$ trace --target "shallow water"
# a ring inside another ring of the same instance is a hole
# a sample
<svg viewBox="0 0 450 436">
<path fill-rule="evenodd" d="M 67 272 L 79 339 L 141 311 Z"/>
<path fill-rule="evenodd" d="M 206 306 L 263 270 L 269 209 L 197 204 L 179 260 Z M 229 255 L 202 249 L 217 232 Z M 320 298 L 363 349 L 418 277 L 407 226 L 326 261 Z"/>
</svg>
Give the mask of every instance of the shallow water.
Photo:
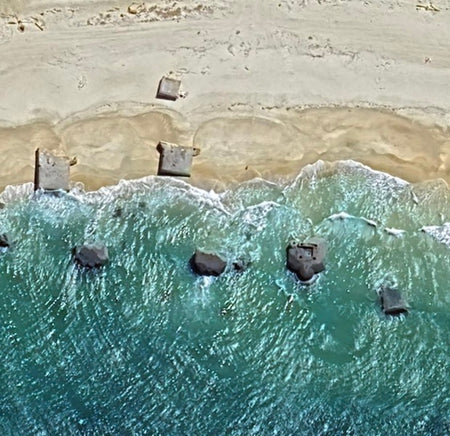
<svg viewBox="0 0 450 436">
<path fill-rule="evenodd" d="M 448 187 L 438 182 L 415 186 L 351 162 L 341 162 L 331 169 L 320 162 L 307 168 L 291 183 L 277 185 L 261 180 L 250 181 L 222 194 L 207 193 L 178 180 L 151 177 L 86 194 L 75 192 L 62 198 L 22 195 L 26 188 L 9 189 L 3 196 L 9 200 L 1 214 L 1 233 L 6 232 L 14 242 L 13 247 L 0 255 L 0 384 L 0 433 L 5 434 L 282 434 L 437 434 L 450 434 L 448 353 L 449 347 L 450 249 L 448 245 L 450 194 Z M 285 267 L 285 248 L 290 239 L 310 237 L 319 234 L 328 241 L 327 269 L 312 286 L 302 286 Z M 219 278 L 195 277 L 187 263 L 196 248 L 219 253 L 231 263 L 239 258 L 251 262 L 247 270 L 237 273 L 230 268 Z M 71 261 L 71 247 L 86 241 L 104 241 L 110 249 L 110 263 L 100 271 L 80 271 Z M 376 291 L 382 283 L 397 285 L 410 306 L 410 314 L 398 318 L 386 317 L 381 311 Z"/>
</svg>

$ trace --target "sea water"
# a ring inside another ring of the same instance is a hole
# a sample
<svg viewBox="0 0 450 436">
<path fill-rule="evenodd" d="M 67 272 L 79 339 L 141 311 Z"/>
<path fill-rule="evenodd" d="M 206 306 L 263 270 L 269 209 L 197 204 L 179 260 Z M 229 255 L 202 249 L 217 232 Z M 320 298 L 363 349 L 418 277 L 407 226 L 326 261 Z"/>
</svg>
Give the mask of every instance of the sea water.
<svg viewBox="0 0 450 436">
<path fill-rule="evenodd" d="M 450 434 L 449 392 L 450 192 L 444 181 L 414 185 L 352 162 L 339 162 L 331 168 L 320 162 L 303 170 L 294 181 L 279 183 L 258 180 L 246 182 L 223 193 L 206 192 L 176 179 L 151 177 L 88 193 L 74 191 L 61 197 L 28 194 L 27 187 L 7 189 L 3 195 L 6 205 L 0 212 L 1 233 L 7 233 L 13 245 L 0 254 L 0 434 L 96 434 L 229 435 Z M 291 239 L 303 240 L 319 235 L 328 241 L 326 269 L 312 285 L 304 286 L 286 268 L 286 246 Z M 85 242 L 103 242 L 109 247 L 110 264 L 98 270 L 84 271 L 72 263 L 71 248 Z M 195 276 L 187 263 L 196 248 L 216 253 L 228 261 L 229 268 L 218 278 Z M 377 290 L 385 283 L 398 288 L 409 305 L 408 316 L 392 317 L 382 314 Z M 231 267 L 234 261 L 244 261 L 248 268 L 237 272 Z"/>
</svg>

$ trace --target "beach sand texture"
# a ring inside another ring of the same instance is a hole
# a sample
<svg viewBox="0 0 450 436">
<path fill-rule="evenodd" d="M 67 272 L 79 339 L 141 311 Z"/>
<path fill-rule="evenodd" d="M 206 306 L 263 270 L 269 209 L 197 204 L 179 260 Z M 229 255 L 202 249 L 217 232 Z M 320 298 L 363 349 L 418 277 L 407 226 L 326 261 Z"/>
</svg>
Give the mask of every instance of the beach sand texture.
<svg viewBox="0 0 450 436">
<path fill-rule="evenodd" d="M 231 182 L 260 177 L 275 179 L 297 174 L 301 168 L 320 159 L 327 161 L 352 159 L 413 182 L 439 178 L 450 181 L 450 1 L 421 2 L 397 1 L 259 1 L 250 0 L 206 2 L 186 0 L 137 3 L 118 1 L 0 1 L 0 188 L 33 180 L 34 150 L 39 147 L 57 150 L 78 158 L 78 165 L 72 168 L 72 179 L 90 189 L 156 173 L 158 156 L 156 145 L 161 140 L 200 147 L 202 153 L 194 159 L 192 182 L 198 186 L 221 189 Z M 184 97 L 174 102 L 155 99 L 159 78 L 170 73 L 182 80 Z"/>
</svg>

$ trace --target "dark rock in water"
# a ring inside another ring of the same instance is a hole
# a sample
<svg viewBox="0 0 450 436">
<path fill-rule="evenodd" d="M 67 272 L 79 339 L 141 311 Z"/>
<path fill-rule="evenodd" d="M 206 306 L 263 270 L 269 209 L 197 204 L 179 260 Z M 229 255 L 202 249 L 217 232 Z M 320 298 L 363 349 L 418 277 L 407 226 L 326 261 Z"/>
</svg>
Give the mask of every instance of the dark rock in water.
<svg viewBox="0 0 450 436">
<path fill-rule="evenodd" d="M 324 260 L 326 252 L 326 242 L 322 239 L 318 238 L 314 238 L 305 243 L 291 242 L 287 248 L 287 267 L 290 271 L 294 272 L 301 281 L 308 281 L 313 278 L 314 275 L 324 270 L 325 269 Z"/>
<path fill-rule="evenodd" d="M 218 276 L 223 273 L 226 267 L 226 262 L 216 255 L 202 252 L 197 250 L 190 260 L 191 267 L 196 274 L 201 275 Z"/>
<path fill-rule="evenodd" d="M 84 267 L 89 268 L 95 268 L 100 267 L 106 264 L 109 260 L 108 251 L 107 247 L 102 244 L 97 244 L 93 245 L 87 244 L 86 245 L 78 246 L 73 249 L 73 254 L 75 262 Z"/>
<path fill-rule="evenodd" d="M 243 259 L 239 259 L 232 263 L 232 265 L 234 270 L 238 272 L 241 272 L 247 269 L 249 266 L 251 262 L 247 260 Z"/>
<path fill-rule="evenodd" d="M 385 314 L 392 315 L 399 315 L 403 313 L 408 313 L 407 305 L 402 296 L 400 292 L 396 289 L 388 287 L 382 287 L 380 291 L 381 302 L 382 308 Z"/>
<path fill-rule="evenodd" d="M 117 207 L 114 211 L 112 217 L 115 218 L 119 218 L 123 215 L 122 214 L 123 211 L 121 207 Z"/>
<path fill-rule="evenodd" d="M 6 248 L 10 247 L 10 243 L 7 234 L 1 234 L 0 237 L 0 247 L 2 248 Z"/>
</svg>

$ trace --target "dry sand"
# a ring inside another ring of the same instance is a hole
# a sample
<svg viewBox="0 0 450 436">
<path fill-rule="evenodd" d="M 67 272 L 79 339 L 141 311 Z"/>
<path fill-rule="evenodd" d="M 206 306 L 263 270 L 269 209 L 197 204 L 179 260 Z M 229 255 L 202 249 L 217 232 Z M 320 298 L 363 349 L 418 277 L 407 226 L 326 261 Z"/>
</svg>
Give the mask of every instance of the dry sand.
<svg viewBox="0 0 450 436">
<path fill-rule="evenodd" d="M 450 181 L 450 0 L 429 2 L 393 1 L 277 0 L 162 1 L 133 4 L 128 1 L 0 0 L 0 188 L 33 180 L 34 150 L 38 147 L 58 150 L 78 158 L 79 164 L 72 168 L 72 181 L 82 181 L 88 190 L 157 172 L 157 142 L 163 140 L 201 147 L 202 152 L 194 161 L 192 182 L 198 185 L 220 189 L 232 182 L 260 176 L 271 179 L 295 175 L 302 167 L 317 160 L 353 159 L 413 182 L 439 178 Z M 185 97 L 173 102 L 154 98 L 160 76 L 171 72 L 182 79 Z"/>
</svg>

